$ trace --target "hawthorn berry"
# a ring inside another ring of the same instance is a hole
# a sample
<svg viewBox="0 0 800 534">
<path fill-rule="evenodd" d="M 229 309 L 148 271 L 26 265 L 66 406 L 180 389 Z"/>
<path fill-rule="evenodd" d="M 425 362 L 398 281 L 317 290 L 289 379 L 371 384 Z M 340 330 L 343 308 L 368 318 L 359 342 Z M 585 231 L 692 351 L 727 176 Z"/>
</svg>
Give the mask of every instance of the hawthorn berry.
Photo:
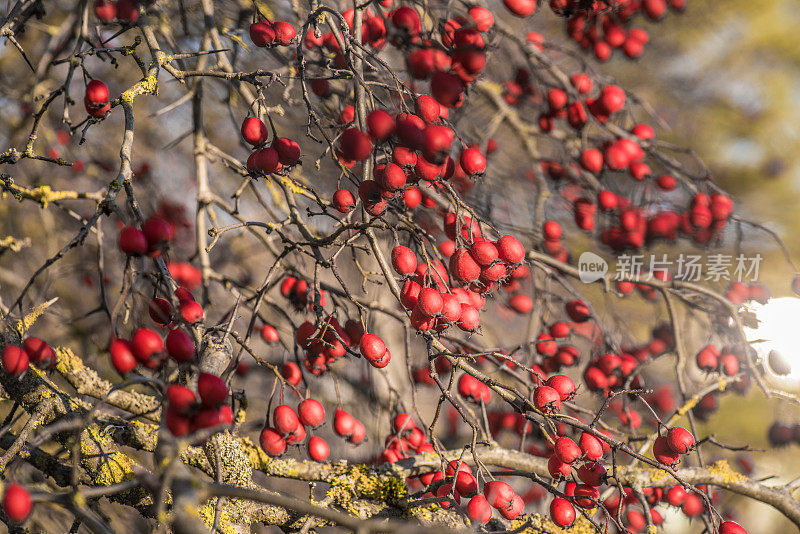
<svg viewBox="0 0 800 534">
<path fill-rule="evenodd" d="M 20 484 L 13 482 L 6 484 L 3 494 L 2 503 L 3 509 L 7 516 L 13 521 L 18 522 L 22 522 L 28 518 L 32 511 L 33 506 L 31 496 L 28 490 Z"/>
<path fill-rule="evenodd" d="M 312 436 L 308 442 L 308 453 L 310 458 L 315 461 L 323 461 L 327 459 L 330 453 L 330 449 L 328 444 L 324 439 L 317 436 Z"/>
</svg>

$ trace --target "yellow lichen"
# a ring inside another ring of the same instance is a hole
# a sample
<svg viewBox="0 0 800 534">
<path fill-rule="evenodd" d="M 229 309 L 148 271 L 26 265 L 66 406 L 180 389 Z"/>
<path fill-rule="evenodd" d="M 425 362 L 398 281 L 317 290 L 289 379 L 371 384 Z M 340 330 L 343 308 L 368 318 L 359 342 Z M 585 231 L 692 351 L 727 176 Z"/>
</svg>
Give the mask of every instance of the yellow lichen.
<svg viewBox="0 0 800 534">
<path fill-rule="evenodd" d="M 666 471 L 658 469 L 652 469 L 648 471 L 651 482 L 655 483 L 664 479 L 668 474 Z"/>
<path fill-rule="evenodd" d="M 78 197 L 78 193 L 74 191 L 54 191 L 51 187 L 44 185 L 28 190 L 27 192 L 30 197 L 40 203 L 45 209 L 50 202 L 63 199 L 74 199 Z"/>
<path fill-rule="evenodd" d="M 32 326 L 44 312 L 48 308 L 58 299 L 55 298 L 36 306 L 22 319 L 16 324 L 16 329 L 21 338 L 27 330 Z"/>
<path fill-rule="evenodd" d="M 721 376 L 718 381 L 718 389 L 720 392 L 724 392 L 726 388 L 727 385 L 726 378 Z"/>
<path fill-rule="evenodd" d="M 213 498 L 208 501 L 196 511 L 207 526 L 213 527 L 216 513 L 216 505 L 217 499 Z M 237 531 L 231 522 L 230 517 L 227 511 L 221 508 L 219 512 L 218 531 L 224 534 L 236 534 Z"/>
<path fill-rule="evenodd" d="M 708 471 L 713 475 L 722 477 L 722 478 L 725 483 L 738 482 L 742 482 L 747 480 L 746 476 L 733 470 L 725 459 L 721 459 L 708 467 Z"/>
<path fill-rule="evenodd" d="M 571 527 L 567 528 L 560 528 L 547 518 L 537 514 L 530 514 L 509 522 L 509 530 L 515 531 L 522 528 L 527 522 L 528 526 L 518 532 L 526 534 L 542 533 L 559 534 L 597 534 L 594 526 L 584 517 L 580 514 Z"/>
<path fill-rule="evenodd" d="M 5 250 L 10 250 L 13 252 L 19 252 L 22 248 L 30 246 L 31 243 L 29 238 L 22 239 L 22 240 L 15 238 L 12 236 L 8 236 L 0 239 L 0 251 Z"/>
<path fill-rule="evenodd" d="M 81 444 L 82 462 L 96 484 L 106 486 L 122 482 L 133 478 L 133 462 L 124 454 L 118 451 L 108 452 L 105 447 L 114 445 L 113 438 L 96 424 L 90 424 L 86 430 L 86 435 L 81 437 Z"/>
<path fill-rule="evenodd" d="M 696 395 L 690 399 L 686 403 L 677 410 L 677 414 L 684 415 L 690 410 L 696 406 L 700 399 Z"/>
<path fill-rule="evenodd" d="M 148 76 L 121 94 L 119 98 L 121 102 L 132 102 L 136 96 L 145 94 L 158 95 L 158 82 L 156 76 Z"/>
</svg>

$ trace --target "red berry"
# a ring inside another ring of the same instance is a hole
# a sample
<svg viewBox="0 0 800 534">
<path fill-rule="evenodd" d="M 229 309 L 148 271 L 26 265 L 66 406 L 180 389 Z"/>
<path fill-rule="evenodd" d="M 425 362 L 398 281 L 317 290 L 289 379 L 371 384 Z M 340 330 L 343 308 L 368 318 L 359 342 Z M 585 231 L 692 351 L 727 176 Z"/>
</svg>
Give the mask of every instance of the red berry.
<svg viewBox="0 0 800 534">
<path fill-rule="evenodd" d="M 516 264 L 522 262 L 525 257 L 525 251 L 524 247 L 520 241 L 514 237 L 509 235 L 505 235 L 498 240 L 497 247 L 500 259 L 509 264 Z"/>
<path fill-rule="evenodd" d="M 668 431 L 667 438 L 667 444 L 672 451 L 679 454 L 685 454 L 693 448 L 695 444 L 695 438 L 689 431 L 681 427 L 673 427 Z"/>
<path fill-rule="evenodd" d="M 299 419 L 302 424 L 307 427 L 314 428 L 320 425 L 324 422 L 325 412 L 323 405 L 317 400 L 309 398 L 302 401 L 298 406 L 297 410 Z"/>
<path fill-rule="evenodd" d="M 441 106 L 435 99 L 428 95 L 420 95 L 415 103 L 415 112 L 425 123 L 432 123 L 439 119 L 441 112 Z"/>
<path fill-rule="evenodd" d="M 169 407 L 168 406 L 165 416 L 165 425 L 174 437 L 181 437 L 190 434 L 192 430 L 192 422 L 187 416 Z"/>
<path fill-rule="evenodd" d="M 277 331 L 273 325 L 265 324 L 261 329 L 261 336 L 263 340 L 267 343 L 275 343 L 279 341 L 279 335 Z"/>
<path fill-rule="evenodd" d="M 29 361 L 38 367 L 44 369 L 52 368 L 56 363 L 57 358 L 54 350 L 45 342 L 39 338 L 30 336 L 23 341 L 23 349 L 29 358 Z"/>
<path fill-rule="evenodd" d="M 494 24 L 494 17 L 490 10 L 480 6 L 473 6 L 468 11 L 469 17 L 474 21 L 476 29 L 480 32 L 487 32 Z"/>
<path fill-rule="evenodd" d="M 367 131 L 372 138 L 377 141 L 384 141 L 393 135 L 396 127 L 395 120 L 388 112 L 382 109 L 375 109 L 368 114 L 366 118 L 367 126 Z"/>
<path fill-rule="evenodd" d="M 423 154 L 426 160 L 435 165 L 440 165 L 444 163 L 450 151 L 454 136 L 453 130 L 445 126 L 435 125 L 428 125 L 423 132 Z"/>
<path fill-rule="evenodd" d="M 138 362 L 131 349 L 131 345 L 129 341 L 122 339 L 117 339 L 111 342 L 109 350 L 112 364 L 119 374 L 124 375 L 136 368 Z"/>
<path fill-rule="evenodd" d="M 414 272 L 417 267 L 417 258 L 413 251 L 407 247 L 400 245 L 393 247 L 391 255 L 392 266 L 397 273 L 401 275 L 408 275 Z"/>
<path fill-rule="evenodd" d="M 681 506 L 687 494 L 683 487 L 679 486 L 674 486 L 667 491 L 665 500 L 671 505 L 676 507 Z"/>
<path fill-rule="evenodd" d="M 551 376 L 546 382 L 546 385 L 553 388 L 559 393 L 561 401 L 565 401 L 571 398 L 575 392 L 575 386 L 572 380 L 568 376 L 559 374 Z"/>
<path fill-rule="evenodd" d="M 374 361 L 378 360 L 386 353 L 386 347 L 382 339 L 378 336 L 371 333 L 367 333 L 362 336 L 360 343 L 360 352 L 367 360 Z"/>
<path fill-rule="evenodd" d="M 18 522 L 22 522 L 30 515 L 33 506 L 30 494 L 26 488 L 16 482 L 12 482 L 7 484 L 4 492 L 2 501 L 3 509 L 8 517 L 13 521 Z"/>
<path fill-rule="evenodd" d="M 161 326 L 171 323 L 172 304 L 168 300 L 158 297 L 160 298 L 154 298 L 150 303 L 148 312 L 153 322 Z"/>
<path fill-rule="evenodd" d="M 603 87 L 597 101 L 608 114 L 612 114 L 621 110 L 624 106 L 626 98 L 625 92 L 619 87 L 615 85 L 609 85 L 604 87 Z"/>
<path fill-rule="evenodd" d="M 279 45 L 286 46 L 290 45 L 296 36 L 296 31 L 293 25 L 287 22 L 280 21 L 273 23 L 273 29 L 275 33 L 275 40 Z"/>
<path fill-rule="evenodd" d="M 280 371 L 283 378 L 290 384 L 295 386 L 299 384 L 302 378 L 302 374 L 298 365 L 294 362 L 285 362 L 282 366 Z"/>
<path fill-rule="evenodd" d="M 94 109 L 101 108 L 109 102 L 109 90 L 105 83 L 99 80 L 92 80 L 86 85 L 85 96 L 85 102 L 88 107 Z"/>
<path fill-rule="evenodd" d="M 505 7 L 515 15 L 519 17 L 529 17 L 535 12 L 537 4 L 537 0 L 503 0 Z"/>
<path fill-rule="evenodd" d="M 582 300 L 574 300 L 567 303 L 566 308 L 567 313 L 574 322 L 584 322 L 590 318 L 590 311 L 587 305 Z"/>
<path fill-rule="evenodd" d="M 555 454 L 549 458 L 548 463 L 548 470 L 552 478 L 556 479 L 569 477 L 572 471 L 571 464 L 565 463 L 560 460 Z"/>
<path fill-rule="evenodd" d="M 330 453 L 330 449 L 328 444 L 324 439 L 317 436 L 313 436 L 309 439 L 308 446 L 308 453 L 312 460 L 317 461 L 323 461 L 327 459 Z"/>
<path fill-rule="evenodd" d="M 142 229 L 147 241 L 148 247 L 148 251 L 153 252 L 161 249 L 165 247 L 173 237 L 173 228 L 169 223 L 157 217 L 151 217 L 143 223 Z"/>
<path fill-rule="evenodd" d="M 463 151 L 460 157 L 459 162 L 464 172 L 468 175 L 479 175 L 483 174 L 486 168 L 486 157 L 476 148 L 468 148 Z"/>
<path fill-rule="evenodd" d="M 509 307 L 518 313 L 524 315 L 531 313 L 533 309 L 533 302 L 531 298 L 526 295 L 520 294 L 516 294 L 509 299 Z"/>
<path fill-rule="evenodd" d="M 271 428 L 264 428 L 260 435 L 260 444 L 263 450 L 269 455 L 274 457 L 282 455 L 286 450 L 286 441 L 278 432 Z"/>
<path fill-rule="evenodd" d="M 333 196 L 333 204 L 335 209 L 341 213 L 345 214 L 352 210 L 355 205 L 355 199 L 352 193 L 346 189 L 338 189 Z"/>
<path fill-rule="evenodd" d="M 497 509 L 503 509 L 508 507 L 513 499 L 515 493 L 512 487 L 506 482 L 497 480 L 493 480 L 484 484 L 484 495 L 491 506 Z"/>
<path fill-rule="evenodd" d="M 492 514 L 491 508 L 485 496 L 481 494 L 477 494 L 471 498 L 467 506 L 467 514 L 471 520 L 485 524 L 491 520 Z"/>
<path fill-rule="evenodd" d="M 559 527 L 566 528 L 572 525 L 576 517 L 576 513 L 574 507 L 567 499 L 561 498 L 554 498 L 550 505 L 550 516 L 553 522 Z"/>
<path fill-rule="evenodd" d="M 275 429 L 283 435 L 294 434 L 297 427 L 300 423 L 299 419 L 294 409 L 287 405 L 283 404 L 276 407 L 273 412 L 273 424 Z"/>
<path fill-rule="evenodd" d="M 252 41 L 257 47 L 265 47 L 275 41 L 276 33 L 270 25 L 264 22 L 257 22 L 252 24 L 249 29 L 249 34 Z"/>
<path fill-rule="evenodd" d="M 146 253 L 148 249 L 147 239 L 144 233 L 136 227 L 130 226 L 126 226 L 121 231 L 119 235 L 118 246 L 122 252 L 129 256 L 140 256 Z"/>
<path fill-rule="evenodd" d="M 194 341 L 190 335 L 184 331 L 179 329 L 173 329 L 167 334 L 165 343 L 167 352 L 175 361 L 182 363 L 191 360 L 195 355 L 195 346 Z"/>
<path fill-rule="evenodd" d="M 668 444 L 667 437 L 663 436 L 659 436 L 655 441 L 652 448 L 655 459 L 660 463 L 667 465 L 675 465 L 680 459 L 679 453 L 673 451 Z"/>
<path fill-rule="evenodd" d="M 354 423 L 352 431 L 350 435 L 347 439 L 350 443 L 355 444 L 359 444 L 365 439 L 366 435 L 366 430 L 364 425 L 360 421 L 354 420 Z"/>
<path fill-rule="evenodd" d="M 198 378 L 197 389 L 199 395 L 202 403 L 205 407 L 215 408 L 221 405 L 228 397 L 228 387 L 223 379 L 215 375 L 209 373 L 201 372 Z"/>
<path fill-rule="evenodd" d="M 137 22 L 139 15 L 139 4 L 138 0 L 117 0 L 117 15 L 119 19 L 130 23 Z"/>
<path fill-rule="evenodd" d="M 589 148 L 582 152 L 579 159 L 582 167 L 586 170 L 592 173 L 599 173 L 602 169 L 604 160 L 603 153 L 599 150 L 595 148 Z"/>
<path fill-rule="evenodd" d="M 301 154 L 301 148 L 297 142 L 288 138 L 278 138 L 273 141 L 271 146 L 277 153 L 280 164 L 287 166 L 295 165 L 300 160 Z"/>
<path fill-rule="evenodd" d="M 241 134 L 244 140 L 251 145 L 255 146 L 264 143 L 267 139 L 269 134 L 266 125 L 258 117 L 247 117 L 243 122 L 241 128 Z"/>
<path fill-rule="evenodd" d="M 444 304 L 441 293 L 437 289 L 431 288 L 422 288 L 418 296 L 417 306 L 426 316 L 431 317 L 438 315 L 441 311 Z"/>
<path fill-rule="evenodd" d="M 117 18 L 117 6 L 115 1 L 111 0 L 95 0 L 93 6 L 94 13 L 101 22 L 107 23 L 112 21 Z"/>
<path fill-rule="evenodd" d="M 30 359 L 27 353 L 21 348 L 15 345 L 8 345 L 3 349 L 2 356 L 2 362 L 3 368 L 6 373 L 14 376 L 18 376 L 24 373 L 28 368 Z"/>
<path fill-rule="evenodd" d="M 560 224 L 555 221 L 549 220 L 544 222 L 543 231 L 544 236 L 547 241 L 558 241 L 562 238 L 563 231 Z"/>
<path fill-rule="evenodd" d="M 280 156 L 277 150 L 273 147 L 264 147 L 253 152 L 248 160 L 247 168 L 251 171 L 259 171 L 265 174 L 270 174 L 276 172 L 280 164 L 279 160 Z"/>
<path fill-rule="evenodd" d="M 511 520 L 517 519 L 520 515 L 521 516 L 524 510 L 525 504 L 521 497 L 515 493 L 509 506 L 500 510 L 501 515 L 506 519 Z"/>
<path fill-rule="evenodd" d="M 604 452 L 603 443 L 601 439 L 585 431 L 584 430 L 579 440 L 579 446 L 582 452 L 583 457 L 588 460 L 596 460 L 602 457 Z"/>
<path fill-rule="evenodd" d="M 190 324 L 196 323 L 202 320 L 204 315 L 203 307 L 198 303 L 194 301 L 185 301 L 179 304 L 179 312 L 183 320 Z"/>
<path fill-rule="evenodd" d="M 340 408 L 337 408 L 334 415 L 334 430 L 337 435 L 347 438 L 352 434 L 357 422 L 353 416 Z"/>
<path fill-rule="evenodd" d="M 356 128 L 349 128 L 342 133 L 339 139 L 339 149 L 343 157 L 347 160 L 354 160 L 358 161 L 366 159 L 370 154 L 372 150 L 372 143 L 366 134 Z"/>
<path fill-rule="evenodd" d="M 682 512 L 688 517 L 690 518 L 698 516 L 703 513 L 705 507 L 702 498 L 695 493 L 687 493 L 684 498 L 681 507 Z"/>
<path fill-rule="evenodd" d="M 130 343 L 130 347 L 133 354 L 140 363 L 144 363 L 151 359 L 156 354 L 164 351 L 164 344 L 159 334 L 148 328 L 140 328 L 135 331 Z"/>
<path fill-rule="evenodd" d="M 195 394 L 192 390 L 184 386 L 174 384 L 167 387 L 166 396 L 168 401 L 169 409 L 179 413 L 187 413 L 197 401 Z"/>
<path fill-rule="evenodd" d="M 565 436 L 560 436 L 555 442 L 553 446 L 554 452 L 561 462 L 571 464 L 581 456 L 582 452 L 579 446 L 570 438 Z"/>
<path fill-rule="evenodd" d="M 748 534 L 746 530 L 742 526 L 737 523 L 733 521 L 725 521 L 720 524 L 719 530 L 719 534 Z"/>
<path fill-rule="evenodd" d="M 561 401 L 560 394 L 554 388 L 547 386 L 538 386 L 534 392 L 534 404 L 536 408 L 543 412 L 556 412 L 561 410 Z"/>
</svg>

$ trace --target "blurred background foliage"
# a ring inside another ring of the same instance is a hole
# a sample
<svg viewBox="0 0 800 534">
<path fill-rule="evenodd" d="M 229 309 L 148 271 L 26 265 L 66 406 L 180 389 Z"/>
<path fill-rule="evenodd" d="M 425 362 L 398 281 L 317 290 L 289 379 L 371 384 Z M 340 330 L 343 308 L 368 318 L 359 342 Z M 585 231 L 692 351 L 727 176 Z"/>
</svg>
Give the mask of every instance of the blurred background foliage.
<svg viewBox="0 0 800 534">
<path fill-rule="evenodd" d="M 691 0 L 684 15 L 667 17 L 657 25 L 645 24 L 653 39 L 638 62 L 615 57 L 604 68 L 649 103 L 668 128 L 658 131 L 662 139 L 693 148 L 710 168 L 719 184 L 733 195 L 746 217 L 766 223 L 782 237 L 794 259 L 800 254 L 800 129 L 800 14 L 796 0 L 731 0 L 723 2 Z M 725 396 L 720 409 L 702 428 L 701 433 L 712 433 L 725 443 L 767 448 L 767 428 L 775 419 L 794 424 L 800 420 L 798 408 L 776 400 L 767 400 L 753 387 L 747 396 Z M 770 244 L 763 233 L 754 232 L 750 240 L 763 240 L 761 279 L 777 297 L 791 294 L 792 267 L 788 266 L 779 248 Z M 759 467 L 756 477 L 774 475 L 787 482 L 798 465 L 796 445 L 788 448 L 751 453 Z M 741 518 L 749 518 L 749 531 L 763 534 L 793 531 L 793 527 L 762 505 L 741 499 L 736 508 Z M 669 532 L 683 532 L 687 525 L 673 522 Z"/>
</svg>

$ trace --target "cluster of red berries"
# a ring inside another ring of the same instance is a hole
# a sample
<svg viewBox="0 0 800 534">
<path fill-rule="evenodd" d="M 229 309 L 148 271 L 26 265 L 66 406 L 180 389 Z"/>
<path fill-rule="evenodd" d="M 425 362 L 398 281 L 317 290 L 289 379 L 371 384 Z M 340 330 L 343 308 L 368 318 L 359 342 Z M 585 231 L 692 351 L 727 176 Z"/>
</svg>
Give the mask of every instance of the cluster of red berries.
<svg viewBox="0 0 800 534">
<path fill-rule="evenodd" d="M 649 34 L 644 29 L 630 26 L 634 16 L 641 12 L 649 21 L 659 21 L 665 14 L 668 7 L 675 11 L 684 11 L 688 0 L 603 0 L 592 2 L 584 2 L 580 0 L 550 0 L 549 4 L 552 11 L 558 15 L 566 17 L 566 34 L 584 49 L 592 49 L 597 60 L 603 62 L 608 60 L 615 49 L 621 49 L 625 56 L 632 59 L 641 56 L 645 46 L 649 41 Z M 531 0 L 504 0 L 507 6 L 511 3 L 536 3 Z"/>
<path fill-rule="evenodd" d="M 330 58 L 335 68 L 342 69 L 347 68 L 347 61 L 333 32 L 319 33 L 313 29 L 309 29 L 304 37 L 304 47 L 310 50 L 318 52 L 322 59 L 317 62 L 323 64 Z M 369 7 L 363 13 L 363 19 L 361 40 L 362 44 L 370 46 L 378 51 L 386 45 L 387 30 L 386 21 L 391 22 L 391 15 L 386 17 L 382 14 L 377 14 Z M 331 94 L 330 84 L 327 79 L 311 79 L 312 92 L 323 98 Z M 350 35 L 354 35 L 354 27 L 355 11 L 351 8 L 341 12 L 348 27 Z M 383 0 L 379 3 L 384 7 L 390 7 L 393 0 Z M 399 23 L 402 16 L 398 16 Z"/>
<path fill-rule="evenodd" d="M 699 351 L 696 356 L 696 362 L 699 369 L 708 373 L 715 372 L 719 372 L 727 376 L 733 376 L 737 374 L 742 366 L 746 364 L 746 359 L 744 351 L 741 346 L 730 346 L 720 349 L 712 344 L 708 344 Z"/>
<path fill-rule="evenodd" d="M 134 226 L 126 226 L 121 229 L 118 239 L 118 245 L 120 250 L 128 256 L 138 256 L 147 255 L 151 257 L 159 257 L 164 249 L 168 247 L 174 236 L 174 229 L 171 224 L 157 216 L 152 216 L 143 223 L 141 229 Z"/>
<path fill-rule="evenodd" d="M 431 486 L 430 490 L 423 492 L 422 498 L 443 498 L 438 504 L 446 509 L 451 507 L 451 500 L 458 506 L 462 506 L 462 499 L 470 499 L 463 508 L 471 520 L 484 524 L 489 522 L 492 517 L 492 508 L 496 508 L 505 519 L 512 520 L 521 516 L 524 510 L 525 502 L 507 482 L 496 480 L 492 480 L 484 483 L 481 493 L 478 482 L 467 463 L 451 460 L 444 471 L 438 470 L 427 472 L 407 479 L 408 486 L 414 490 Z M 435 454 L 434 448 L 427 440 L 424 432 L 417 426 L 410 415 L 402 413 L 394 417 L 391 433 L 386 437 L 386 446 L 379 459 L 384 462 L 395 463 L 413 454 Z"/>
<path fill-rule="evenodd" d="M 750 284 L 746 284 L 741 282 L 732 282 L 725 295 L 728 300 L 735 304 L 742 304 L 748 301 L 755 301 L 762 305 L 767 303 L 770 298 L 770 292 L 764 285 L 756 282 Z"/>
<path fill-rule="evenodd" d="M 412 326 L 419 331 L 441 330 L 454 323 L 462 330 L 472 332 L 478 328 L 480 319 L 479 310 L 485 305 L 485 295 L 492 290 L 494 283 L 507 284 L 514 280 L 513 273 L 520 269 L 518 277 L 526 275 L 528 271 L 521 265 L 525 257 L 525 248 L 514 236 L 506 235 L 495 241 L 485 239 L 469 217 L 463 217 L 466 224 L 460 225 L 461 230 L 459 240 L 469 238 L 472 242 L 469 247 L 455 247 L 449 257 L 448 270 L 438 261 L 433 263 L 433 270 L 424 263 L 416 264 L 416 258 L 411 250 L 405 247 L 395 247 L 392 256 L 394 268 L 401 275 L 413 275 L 405 281 L 401 293 L 401 302 L 407 308 L 412 310 L 411 319 Z M 456 240 L 457 216 L 446 212 L 444 220 L 445 233 L 451 240 Z"/>
<path fill-rule="evenodd" d="M 381 463 L 395 463 L 412 455 L 428 453 L 435 453 L 432 446 L 428 441 L 425 432 L 417 426 L 412 416 L 406 413 L 399 413 L 393 418 L 391 430 L 385 439 L 384 448 L 377 460 Z M 412 488 L 420 482 L 426 487 L 436 481 L 444 479 L 440 470 L 436 476 L 432 473 L 410 478 L 406 480 Z"/>
<path fill-rule="evenodd" d="M 95 0 L 93 7 L 95 16 L 103 23 L 109 23 L 115 20 L 128 23 L 135 23 L 139 17 L 139 0 Z"/>
<path fill-rule="evenodd" d="M 325 410 L 320 402 L 312 398 L 307 398 L 299 403 L 296 410 L 286 404 L 282 404 L 273 409 L 272 420 L 272 426 L 265 426 L 260 435 L 260 444 L 263 450 L 271 456 L 276 457 L 285 453 L 289 445 L 301 445 L 307 439 L 307 431 L 319 427 L 325 420 Z M 317 436 L 311 436 L 307 444 L 307 450 L 310 458 L 316 461 L 324 461 L 329 455 L 330 450 L 328 444 L 324 439 Z"/>
<path fill-rule="evenodd" d="M 274 22 L 267 19 L 263 19 L 252 24 L 249 29 L 249 34 L 252 41 L 257 47 L 285 46 L 289 46 L 296 37 L 296 31 L 293 25 L 287 22 L 280 21 Z"/>
<path fill-rule="evenodd" d="M 583 377 L 588 388 L 592 391 L 608 392 L 617 390 L 624 386 L 631 375 L 635 373 L 639 365 L 649 359 L 660 356 L 674 347 L 674 339 L 669 325 L 662 325 L 653 329 L 653 338 L 648 344 L 619 353 L 606 353 L 594 359 L 584 372 Z M 632 387 L 638 387 L 642 383 L 637 375 L 631 382 Z"/>
<path fill-rule="evenodd" d="M 149 369 L 158 369 L 164 364 L 168 356 L 178 363 L 184 363 L 194 359 L 196 352 L 195 342 L 192 337 L 180 327 L 179 322 L 193 324 L 203 320 L 204 311 L 201 305 L 195 301 L 191 292 L 184 288 L 178 288 L 174 293 L 179 302 L 177 316 L 174 312 L 172 304 L 165 298 L 156 298 L 151 301 L 149 308 L 149 314 L 154 323 L 161 327 L 166 327 L 168 331 L 164 340 L 157 331 L 146 327 L 140 327 L 133 334 L 130 339 L 118 338 L 112 341 L 109 349 L 112 365 L 121 375 L 125 375 L 141 365 Z"/>
<path fill-rule="evenodd" d="M 301 155 L 301 149 L 297 141 L 275 135 L 271 144 L 266 146 L 269 135 L 268 129 L 261 119 L 257 117 L 247 117 L 243 122 L 241 128 L 241 135 L 246 142 L 254 147 L 254 151 L 249 156 L 246 162 L 246 168 L 250 173 L 267 175 L 289 169 L 299 163 Z"/>
<path fill-rule="evenodd" d="M 90 116 L 97 118 L 102 118 L 110 109 L 109 94 L 109 90 L 104 82 L 95 79 L 90 81 L 87 85 L 85 90 L 84 105 L 87 112 Z"/>
<path fill-rule="evenodd" d="M 695 447 L 695 438 L 689 431 L 681 427 L 674 427 L 669 429 L 666 435 L 657 437 L 653 444 L 652 450 L 655 459 L 660 463 L 672 466 L 676 465 L 680 459 L 680 455 L 689 453 Z"/>
<path fill-rule="evenodd" d="M 450 154 L 456 134 L 448 127 L 438 122 L 446 116 L 446 109 L 433 98 L 427 95 L 419 95 L 416 100 L 415 113 L 402 113 L 394 115 L 383 109 L 375 109 L 368 114 L 366 119 L 367 133 L 350 125 L 354 119 L 353 105 L 346 106 L 339 118 L 340 123 L 348 126 L 339 136 L 336 152 L 340 161 L 348 167 L 370 156 L 375 148 L 384 147 L 392 152 L 390 160 L 375 166 L 373 180 L 366 180 L 359 185 L 358 194 L 368 212 L 375 216 L 381 215 L 387 208 L 389 201 L 401 192 L 407 209 L 414 209 L 424 198 L 415 184 L 421 180 L 435 185 L 435 180 L 452 180 L 463 188 L 471 179 L 484 173 L 487 163 L 486 157 L 477 145 L 468 145 L 455 160 Z M 346 189 L 340 189 L 333 196 L 333 206 L 342 213 L 347 213 L 355 205 L 355 196 Z M 430 207 L 436 204 L 426 203 Z"/>
<path fill-rule="evenodd" d="M 312 309 L 316 298 L 319 297 L 319 305 L 324 308 L 326 305 L 326 292 L 322 290 L 317 291 L 313 285 L 309 285 L 307 281 L 290 276 L 288 276 L 281 282 L 280 291 L 283 297 L 287 298 L 295 309 L 295 310 L 300 311 L 307 308 Z"/>
<path fill-rule="evenodd" d="M 364 333 L 362 325 L 358 321 L 348 320 L 343 328 L 335 317 L 329 316 L 323 320 L 319 330 L 314 323 L 306 321 L 299 326 L 295 334 L 295 339 L 298 345 L 305 349 L 305 358 L 303 362 L 306 370 L 314 376 L 318 376 L 327 371 L 328 367 L 338 359 L 346 354 L 351 347 L 361 346 Z M 371 364 L 379 363 L 387 363 L 390 355 L 381 353 L 379 358 L 374 362 L 367 357 Z M 370 356 L 379 352 L 379 347 L 371 347 L 376 352 L 369 352 Z M 300 379 L 299 374 L 292 372 L 295 376 L 298 384 Z M 385 356 L 385 362 L 380 358 Z M 373 336 L 379 340 L 378 336 Z"/>
<path fill-rule="evenodd" d="M 25 373 L 31 364 L 42 370 L 47 370 L 53 368 L 57 362 L 56 352 L 44 341 L 37 337 L 30 336 L 24 339 L 21 347 L 14 345 L 6 345 L 3 350 L 1 358 L 3 370 L 8 374 L 14 376 L 19 376 Z"/>
<path fill-rule="evenodd" d="M 197 384 L 197 394 L 188 387 L 175 384 L 169 385 L 166 390 L 167 408 L 165 416 L 165 425 L 175 438 L 184 436 L 206 428 L 211 428 L 223 425 L 231 425 L 233 421 L 233 413 L 230 405 L 226 403 L 229 396 L 228 386 L 222 378 L 209 373 L 201 372 L 198 377 Z"/>
</svg>

